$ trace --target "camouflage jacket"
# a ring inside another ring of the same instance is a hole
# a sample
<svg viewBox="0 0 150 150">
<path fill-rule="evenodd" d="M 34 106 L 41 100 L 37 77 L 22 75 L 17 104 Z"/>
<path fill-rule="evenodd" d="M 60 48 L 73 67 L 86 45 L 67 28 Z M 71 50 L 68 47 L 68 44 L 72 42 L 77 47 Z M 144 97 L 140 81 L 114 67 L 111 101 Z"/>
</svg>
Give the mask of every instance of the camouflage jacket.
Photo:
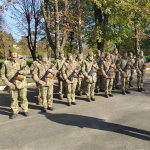
<svg viewBox="0 0 150 150">
<path fill-rule="evenodd" d="M 94 68 L 94 71 L 91 76 L 90 80 L 87 80 L 87 82 L 91 83 L 95 83 L 97 80 L 97 70 L 99 69 L 97 63 L 93 58 L 93 60 L 89 60 L 87 57 L 86 61 L 84 61 L 82 68 L 82 72 L 85 77 L 87 78 L 90 71 L 94 63 L 95 65 L 96 63 L 96 68 Z"/>
<path fill-rule="evenodd" d="M 38 59 L 36 59 L 32 64 L 30 67 L 30 69 L 31 75 L 33 71 L 37 64 L 40 60 Z"/>
<path fill-rule="evenodd" d="M 98 66 L 98 62 L 99 63 L 102 58 L 103 60 L 103 57 L 99 56 L 101 57 L 96 56 L 94 59 L 97 63 Z M 102 75 L 101 68 L 100 70 L 101 66 L 100 64 L 98 71 L 97 69 L 97 75 Z M 101 63 L 102 65 L 102 62 Z"/>
<path fill-rule="evenodd" d="M 131 60 L 132 66 L 132 67 L 131 71 L 134 72 L 135 66 L 135 59 L 134 58 L 130 59 L 132 58 L 128 58 Z"/>
<path fill-rule="evenodd" d="M 120 59 L 121 59 L 119 54 L 112 53 L 110 57 L 111 57 L 112 62 L 116 63 L 114 64 L 117 65 L 119 63 Z M 120 72 L 119 71 L 116 67 L 116 72 Z"/>
<path fill-rule="evenodd" d="M 68 79 L 68 78 L 77 67 L 77 62 L 74 60 L 71 61 L 67 60 L 66 61 L 63 65 L 62 68 L 62 75 L 65 81 Z M 78 74 L 79 73 L 75 73 L 74 76 L 75 77 L 72 77 L 69 83 L 76 83 L 77 82 Z"/>
<path fill-rule="evenodd" d="M 35 82 L 39 83 L 40 79 L 43 77 L 46 72 L 50 67 L 52 65 L 53 65 L 50 61 L 42 62 L 44 61 L 39 61 L 36 65 L 34 71 L 32 72 L 33 78 Z M 53 78 L 49 78 L 47 77 L 42 85 L 43 86 L 49 86 L 53 85 Z M 52 69 L 53 72 L 48 74 L 48 76 L 52 76 L 50 77 L 56 76 L 57 72 L 57 71 L 53 66 Z"/>
<path fill-rule="evenodd" d="M 127 58 L 123 57 L 122 58 L 119 62 L 118 61 L 117 68 L 120 72 L 122 72 L 126 65 L 130 60 L 127 56 Z M 128 69 L 124 72 L 123 77 L 130 77 L 131 75 L 131 68 L 133 67 L 132 62 L 130 67 L 128 64 L 127 68 Z"/>
<path fill-rule="evenodd" d="M 146 60 L 144 56 L 140 56 L 136 59 L 135 64 L 135 68 L 137 73 L 139 74 L 140 71 L 144 63 L 145 61 L 146 63 Z M 143 70 L 143 74 L 145 74 L 146 66 L 145 66 Z"/>
<path fill-rule="evenodd" d="M 77 67 L 80 66 L 78 70 L 78 72 L 80 72 L 80 74 L 78 74 L 79 79 L 80 78 L 83 78 L 84 76 L 82 73 L 81 67 L 82 69 L 82 62 L 85 60 L 82 60 L 76 59 L 77 65 Z"/>
<path fill-rule="evenodd" d="M 105 77 L 107 73 L 112 62 L 112 60 L 110 59 L 106 59 L 105 57 L 105 62 L 104 60 L 101 66 L 101 71 L 104 77 Z M 110 73 L 110 75 L 108 75 L 108 78 L 115 78 L 115 74 L 116 66 L 114 62 L 114 66 L 115 67 L 111 68 Z"/>
<path fill-rule="evenodd" d="M 27 65 L 25 60 L 17 58 L 14 59 L 10 57 L 8 59 L 3 62 L 1 72 L 1 77 L 4 83 L 7 84 L 12 77 L 18 72 L 16 71 L 19 71 L 21 66 L 24 67 L 22 66 L 26 66 L 24 70 L 23 69 L 23 73 L 24 74 L 20 75 L 17 76 L 25 79 L 22 81 L 16 80 L 14 85 L 13 83 L 11 87 L 9 88 L 13 90 L 13 89 L 18 88 L 18 89 L 27 88 L 27 86 L 26 75 L 30 73 L 30 70 L 28 66 L 25 65 Z"/>
<path fill-rule="evenodd" d="M 54 63 L 54 68 L 55 66 L 56 70 L 58 70 L 59 78 L 62 80 L 64 80 L 62 74 L 62 67 L 64 63 L 66 60 L 65 56 L 64 58 L 60 58 L 60 57 L 57 59 L 56 60 Z"/>
</svg>

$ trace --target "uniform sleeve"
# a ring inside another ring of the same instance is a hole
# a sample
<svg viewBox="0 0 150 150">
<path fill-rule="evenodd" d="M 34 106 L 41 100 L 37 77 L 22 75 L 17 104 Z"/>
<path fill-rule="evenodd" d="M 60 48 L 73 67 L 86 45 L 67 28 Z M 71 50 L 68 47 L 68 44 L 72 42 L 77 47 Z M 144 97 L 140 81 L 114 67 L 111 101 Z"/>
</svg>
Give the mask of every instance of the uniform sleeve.
<svg viewBox="0 0 150 150">
<path fill-rule="evenodd" d="M 34 81 L 38 83 L 39 83 L 40 80 L 38 76 L 38 68 L 36 66 L 33 72 L 32 71 L 33 79 Z"/>
<path fill-rule="evenodd" d="M 6 77 L 6 67 L 4 63 L 2 64 L 1 73 L 1 78 L 6 85 L 9 81 Z"/>
<path fill-rule="evenodd" d="M 57 69 L 59 68 L 57 68 L 58 64 L 57 66 L 58 62 L 57 59 L 54 63 L 54 66 L 53 67 Z"/>
<path fill-rule="evenodd" d="M 121 66 L 121 60 L 119 60 L 116 66 L 117 69 L 121 72 L 122 72 L 122 70 L 120 66 Z"/>
<path fill-rule="evenodd" d="M 135 62 L 135 68 L 138 73 L 140 72 L 140 70 L 138 66 L 138 61 L 139 63 L 138 59 L 139 61 L 138 57 Z"/>
<path fill-rule="evenodd" d="M 65 62 L 62 67 L 62 75 L 65 81 L 66 79 L 67 81 L 67 76 L 65 72 L 66 71 L 66 67 Z"/>
<path fill-rule="evenodd" d="M 25 76 L 30 73 L 30 69 L 29 66 L 27 65 L 26 61 L 24 61 L 24 66 L 26 66 L 25 68 L 23 69 L 23 74 Z M 27 65 L 27 66 L 26 65 Z"/>
<path fill-rule="evenodd" d="M 106 76 L 106 74 L 104 70 L 104 62 L 103 62 L 100 69 L 101 69 L 101 72 L 103 76 Z"/>
<path fill-rule="evenodd" d="M 88 74 L 85 70 L 85 63 L 84 61 L 82 68 L 81 67 L 82 72 L 85 77 L 88 77 Z"/>
<path fill-rule="evenodd" d="M 58 71 L 54 65 L 52 68 L 52 72 L 53 76 L 56 76 Z"/>
</svg>

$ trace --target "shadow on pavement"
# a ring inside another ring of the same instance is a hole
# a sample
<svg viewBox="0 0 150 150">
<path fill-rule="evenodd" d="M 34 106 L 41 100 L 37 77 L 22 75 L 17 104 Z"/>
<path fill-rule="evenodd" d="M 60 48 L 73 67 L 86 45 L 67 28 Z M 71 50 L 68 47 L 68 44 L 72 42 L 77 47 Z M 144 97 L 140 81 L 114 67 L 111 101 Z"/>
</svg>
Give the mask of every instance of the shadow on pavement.
<svg viewBox="0 0 150 150">
<path fill-rule="evenodd" d="M 129 136 L 140 139 L 150 141 L 150 131 L 148 131 L 131 127 L 126 126 L 118 124 L 113 123 L 105 122 L 105 120 L 97 118 L 85 116 L 70 114 L 63 114 L 65 113 L 59 114 L 41 113 L 39 114 L 41 114 L 45 116 L 45 117 L 51 121 L 61 124 L 65 125 L 76 126 L 82 128 L 86 127 L 87 128 L 95 129 L 100 130 L 113 132 Z"/>
</svg>

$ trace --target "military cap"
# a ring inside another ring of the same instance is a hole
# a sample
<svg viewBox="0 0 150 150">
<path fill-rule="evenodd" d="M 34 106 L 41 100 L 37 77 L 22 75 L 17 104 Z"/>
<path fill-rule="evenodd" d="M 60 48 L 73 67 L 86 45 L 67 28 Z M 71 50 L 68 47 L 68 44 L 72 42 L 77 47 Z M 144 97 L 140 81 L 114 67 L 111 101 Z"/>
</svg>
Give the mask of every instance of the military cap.
<svg viewBox="0 0 150 150">
<path fill-rule="evenodd" d="M 40 58 L 47 57 L 47 54 L 46 53 L 42 53 L 41 56 L 42 57 Z"/>
<path fill-rule="evenodd" d="M 89 51 L 88 54 L 88 56 L 93 56 L 93 52 L 91 51 Z"/>
<path fill-rule="evenodd" d="M 96 50 L 96 54 L 100 53 L 100 50 Z"/>
<path fill-rule="evenodd" d="M 14 52 L 17 52 L 17 49 L 13 47 L 11 47 L 10 49 L 9 47 L 9 52 L 10 54 Z"/>
<path fill-rule="evenodd" d="M 105 57 L 108 56 L 110 56 L 110 54 L 111 53 L 107 52 L 105 53 Z"/>
<path fill-rule="evenodd" d="M 68 58 L 73 55 L 70 53 L 68 53 L 67 56 Z"/>
<path fill-rule="evenodd" d="M 81 57 L 81 54 L 78 54 L 77 57 Z"/>
<path fill-rule="evenodd" d="M 64 52 L 65 51 L 61 50 L 60 49 L 59 54 L 64 54 Z"/>
<path fill-rule="evenodd" d="M 139 54 L 143 54 L 143 51 L 140 51 Z"/>
<path fill-rule="evenodd" d="M 133 56 L 133 53 L 131 52 L 128 54 Z"/>
<path fill-rule="evenodd" d="M 42 53 L 43 52 L 39 52 L 38 55 L 38 57 L 40 57 Z"/>
</svg>

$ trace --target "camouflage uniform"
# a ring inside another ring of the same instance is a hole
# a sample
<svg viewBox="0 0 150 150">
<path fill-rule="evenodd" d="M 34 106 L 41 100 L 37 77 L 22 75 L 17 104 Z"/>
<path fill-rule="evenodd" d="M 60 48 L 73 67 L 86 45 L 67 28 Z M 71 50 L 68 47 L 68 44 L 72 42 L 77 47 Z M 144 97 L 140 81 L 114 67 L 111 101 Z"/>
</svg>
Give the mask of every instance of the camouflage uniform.
<svg viewBox="0 0 150 150">
<path fill-rule="evenodd" d="M 74 75 L 74 77 L 72 77 L 72 78 L 66 86 L 67 94 L 67 99 L 68 103 L 75 102 L 75 91 L 77 83 L 77 79 L 78 77 L 76 72 Z M 77 62 L 74 60 L 70 61 L 72 60 L 65 60 L 67 61 L 63 64 L 62 69 L 62 75 L 65 81 L 66 81 L 71 74 L 76 68 L 77 66 Z"/>
<path fill-rule="evenodd" d="M 119 71 L 116 67 L 115 77 L 114 78 L 113 84 L 113 88 L 116 88 L 119 81 Z M 113 53 L 112 55 L 111 53 L 111 59 L 113 63 L 114 61 L 115 65 L 117 65 L 119 61 L 119 57 L 120 57 L 118 53 L 117 54 Z"/>
<path fill-rule="evenodd" d="M 30 73 L 29 67 L 27 66 L 26 65 L 26 61 L 22 59 L 17 58 L 13 58 L 9 57 L 8 59 L 3 62 L 1 72 L 1 77 L 5 84 L 7 84 L 11 78 L 15 75 L 18 70 L 20 70 L 21 65 L 22 66 L 26 66 L 24 70 L 22 75 L 19 75 L 17 76 L 25 79 L 22 81 L 16 80 L 14 84 L 11 85 L 9 89 L 9 93 L 11 98 L 11 108 L 14 114 L 18 114 L 19 110 L 18 101 L 18 93 L 19 93 L 21 105 L 22 111 L 25 112 L 23 113 L 28 112 L 28 108 L 27 91 L 27 86 L 26 75 Z"/>
<path fill-rule="evenodd" d="M 97 80 L 96 85 L 96 89 L 98 92 L 100 88 L 101 91 L 104 90 L 104 81 L 105 83 L 104 78 L 100 69 L 99 70 L 98 68 L 97 75 Z M 102 58 L 101 56 L 99 57 L 97 56 L 93 59 L 97 62 L 97 66 L 99 62 Z M 99 68 L 102 66 L 100 64 Z M 101 62 L 101 64 L 102 64 L 102 63 Z"/>
<path fill-rule="evenodd" d="M 53 87 L 54 81 L 53 83 L 53 78 L 49 78 L 47 77 L 41 87 L 40 86 L 42 99 L 43 107 L 44 109 L 51 108 L 53 103 Z M 33 76 L 33 80 L 34 78 L 35 82 L 39 83 L 40 79 L 43 77 L 46 72 L 50 67 L 51 66 L 51 62 L 49 61 L 39 61 L 39 64 L 38 62 L 32 74 Z M 48 74 L 48 76 L 56 76 L 57 71 L 53 68 L 55 67 L 52 68 L 53 72 Z"/>
<path fill-rule="evenodd" d="M 108 77 L 109 78 L 105 79 L 105 94 L 107 95 L 111 95 L 112 93 L 111 94 L 112 90 L 113 83 L 113 79 L 115 76 L 115 72 L 116 68 L 115 63 L 113 68 L 111 68 L 110 73 L 110 75 L 107 75 Z M 105 58 L 105 62 L 104 60 L 101 66 L 101 71 L 104 77 L 106 76 L 107 73 L 112 62 L 111 59 L 109 59 Z"/>
<path fill-rule="evenodd" d="M 37 64 L 37 62 L 38 64 L 40 60 L 38 59 L 34 61 L 30 67 L 30 69 L 31 75 L 33 71 Z M 38 89 L 38 103 L 42 103 L 41 93 L 41 89 L 39 87 Z M 33 76 L 32 77 L 33 79 Z"/>
<path fill-rule="evenodd" d="M 135 69 L 134 65 L 135 67 L 135 59 L 133 57 L 132 59 L 130 58 L 131 61 L 133 66 L 131 70 L 131 75 L 129 80 L 129 84 L 131 87 L 132 84 L 134 72 L 134 67 Z"/>
<path fill-rule="evenodd" d="M 85 78 L 83 74 L 82 73 L 81 67 L 82 67 L 81 65 L 83 61 L 84 60 L 81 60 L 77 59 L 76 62 L 77 62 L 77 66 L 80 66 L 80 68 L 77 70 L 81 73 L 79 74 L 78 75 L 78 83 L 77 81 L 78 84 L 77 89 L 79 94 L 82 94 L 85 90 Z"/>
<path fill-rule="evenodd" d="M 122 73 L 121 76 L 121 86 L 122 92 L 127 91 L 128 91 L 129 83 L 129 79 L 131 75 L 131 71 L 132 65 L 130 66 L 128 65 L 127 69 L 122 76 Z M 121 72 L 122 72 L 126 65 L 129 61 L 129 58 L 127 57 L 122 57 L 122 59 L 118 62 L 117 67 L 117 69 Z"/>
<path fill-rule="evenodd" d="M 82 68 L 82 72 L 83 74 L 86 78 L 86 94 L 88 99 L 94 98 L 94 92 L 95 84 L 97 80 L 97 73 L 98 67 L 96 62 L 93 58 L 93 60 L 89 60 L 87 57 L 86 61 L 84 61 Z M 96 68 L 94 68 L 94 72 L 93 72 L 91 77 L 89 78 L 91 79 L 87 79 L 88 77 L 88 75 L 94 63 L 95 65 L 96 63 Z"/>
<path fill-rule="evenodd" d="M 144 56 L 140 56 L 136 59 L 135 63 L 135 67 L 137 74 L 137 87 L 141 89 L 142 88 L 143 90 L 144 78 L 145 80 L 145 75 L 146 65 L 144 68 L 143 72 L 141 72 L 141 76 L 139 73 L 144 63 L 145 61 L 146 63 L 146 60 Z"/>
<path fill-rule="evenodd" d="M 59 96 L 62 97 L 63 97 L 63 95 L 65 91 L 64 92 L 65 88 L 64 89 L 63 91 L 63 85 L 65 81 L 62 76 L 62 71 L 61 70 L 64 63 L 66 59 L 64 58 L 66 57 L 62 58 L 60 57 L 55 61 L 54 66 L 58 71 L 58 73 L 57 77 L 59 85 Z"/>
</svg>

